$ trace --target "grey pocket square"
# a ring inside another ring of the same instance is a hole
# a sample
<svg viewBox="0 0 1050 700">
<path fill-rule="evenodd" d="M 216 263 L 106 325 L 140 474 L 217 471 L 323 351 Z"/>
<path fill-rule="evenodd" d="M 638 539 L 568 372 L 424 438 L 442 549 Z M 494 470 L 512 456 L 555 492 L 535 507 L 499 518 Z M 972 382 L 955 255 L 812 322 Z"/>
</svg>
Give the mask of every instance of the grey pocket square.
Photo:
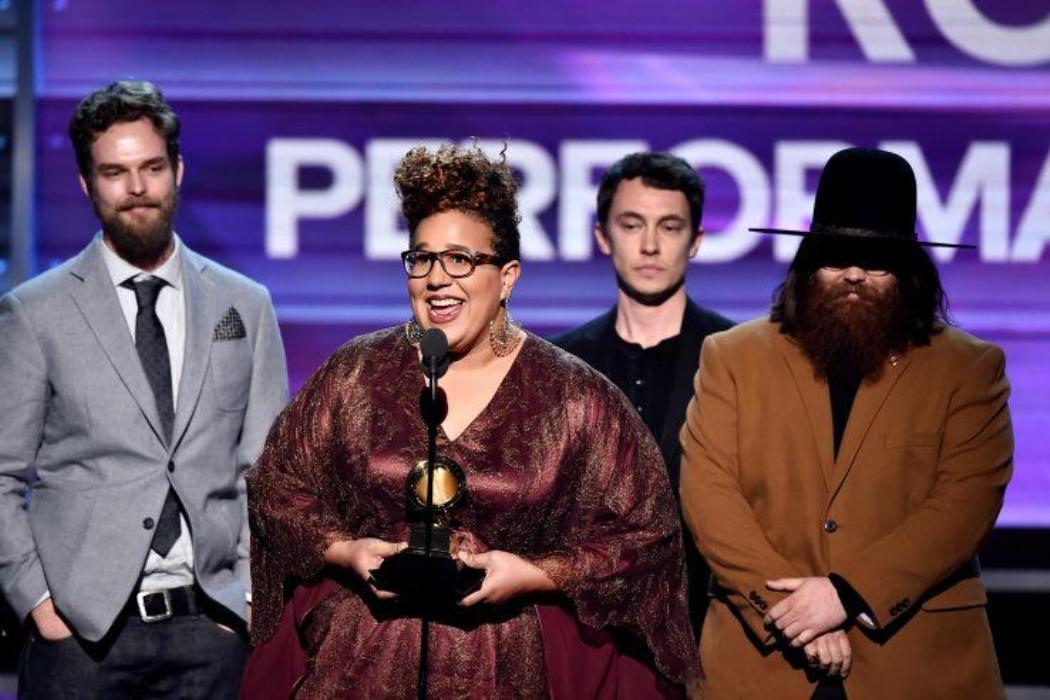
<svg viewBox="0 0 1050 700">
<path fill-rule="evenodd" d="M 213 341 L 224 341 L 240 339 L 246 337 L 246 330 L 241 317 L 237 310 L 231 306 L 214 328 L 213 337 Z"/>
</svg>

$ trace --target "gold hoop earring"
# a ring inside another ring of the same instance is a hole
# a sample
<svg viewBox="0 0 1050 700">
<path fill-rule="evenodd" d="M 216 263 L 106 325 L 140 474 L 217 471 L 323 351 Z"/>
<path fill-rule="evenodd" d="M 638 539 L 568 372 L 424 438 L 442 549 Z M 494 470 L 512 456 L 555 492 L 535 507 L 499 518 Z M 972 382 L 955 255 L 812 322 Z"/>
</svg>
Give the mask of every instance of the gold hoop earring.
<svg viewBox="0 0 1050 700">
<path fill-rule="evenodd" d="M 506 357 L 514 351 L 519 341 L 519 328 L 513 320 L 505 303 L 502 303 L 496 318 L 489 322 L 489 339 L 493 353 L 498 357 Z"/>
<path fill-rule="evenodd" d="M 414 317 L 405 325 L 405 334 L 408 341 L 413 346 L 418 347 L 422 340 L 423 334 L 423 328 Z"/>
</svg>

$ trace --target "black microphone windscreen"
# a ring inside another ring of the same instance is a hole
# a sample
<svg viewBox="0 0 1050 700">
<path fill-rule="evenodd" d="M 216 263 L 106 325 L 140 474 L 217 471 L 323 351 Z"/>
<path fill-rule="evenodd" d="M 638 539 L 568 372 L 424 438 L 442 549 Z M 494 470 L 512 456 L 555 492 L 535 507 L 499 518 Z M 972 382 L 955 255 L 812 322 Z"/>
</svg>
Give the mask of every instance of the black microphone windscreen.
<svg viewBox="0 0 1050 700">
<path fill-rule="evenodd" d="M 420 345 L 421 353 L 424 360 L 431 357 L 435 358 L 440 363 L 448 353 L 448 342 L 446 334 L 441 330 L 437 328 L 430 328 L 424 332 Z"/>
</svg>

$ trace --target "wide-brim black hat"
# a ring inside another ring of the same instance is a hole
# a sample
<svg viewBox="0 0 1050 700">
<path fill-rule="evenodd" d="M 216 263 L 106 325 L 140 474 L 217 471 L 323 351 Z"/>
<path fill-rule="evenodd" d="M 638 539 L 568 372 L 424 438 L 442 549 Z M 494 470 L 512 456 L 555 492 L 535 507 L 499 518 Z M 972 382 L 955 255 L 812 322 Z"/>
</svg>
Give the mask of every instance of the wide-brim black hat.
<svg viewBox="0 0 1050 700">
<path fill-rule="evenodd" d="M 880 242 L 907 243 L 926 247 L 973 248 L 977 246 L 966 244 L 920 241 L 916 232 L 917 189 L 914 173 L 908 162 L 899 155 L 879 149 L 848 148 L 835 153 L 829 160 L 822 171 L 816 194 L 811 228 L 807 231 L 775 228 L 749 228 L 754 232 L 823 238 L 827 237 L 842 241 L 852 239 Z"/>
</svg>

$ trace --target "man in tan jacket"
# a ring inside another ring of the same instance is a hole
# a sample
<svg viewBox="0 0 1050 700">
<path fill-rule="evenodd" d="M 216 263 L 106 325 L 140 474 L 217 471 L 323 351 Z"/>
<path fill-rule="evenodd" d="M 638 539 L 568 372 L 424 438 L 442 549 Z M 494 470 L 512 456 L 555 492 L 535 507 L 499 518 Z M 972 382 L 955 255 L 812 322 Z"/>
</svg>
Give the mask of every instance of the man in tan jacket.
<svg viewBox="0 0 1050 700">
<path fill-rule="evenodd" d="M 1011 472 L 1013 445 L 1003 351 L 945 324 L 945 298 L 936 268 L 924 248 L 915 235 L 915 177 L 904 159 L 884 151 L 848 149 L 833 156 L 820 177 L 811 231 L 754 230 L 805 236 L 769 316 L 709 337 L 703 347 L 693 397 L 682 432 L 681 498 L 686 522 L 715 575 L 701 642 L 708 698 L 983 698 L 1003 696 L 975 554 L 978 544 L 994 525 Z"/>
</svg>

